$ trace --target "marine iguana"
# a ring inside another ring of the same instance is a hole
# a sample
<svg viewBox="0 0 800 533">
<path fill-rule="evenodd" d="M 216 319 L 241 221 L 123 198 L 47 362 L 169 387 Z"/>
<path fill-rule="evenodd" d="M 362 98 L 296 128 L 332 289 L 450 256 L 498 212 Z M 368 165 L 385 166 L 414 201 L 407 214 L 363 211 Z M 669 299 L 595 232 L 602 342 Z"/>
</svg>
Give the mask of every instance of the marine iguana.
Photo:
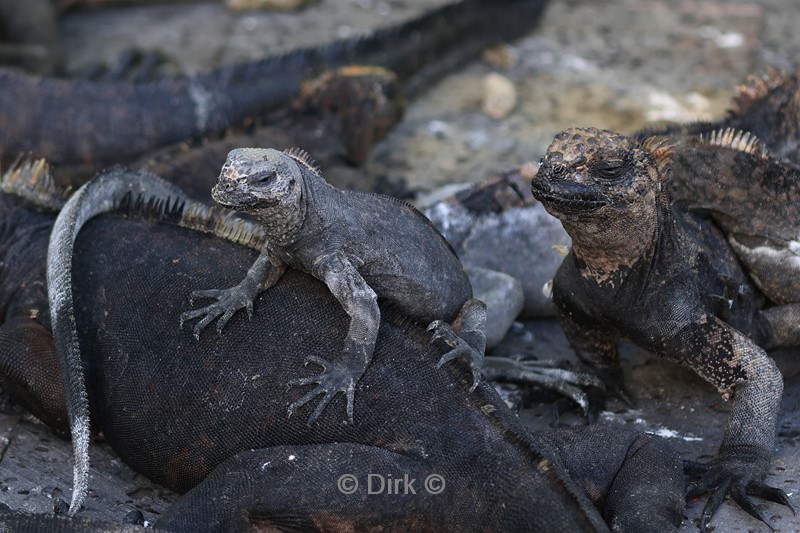
<svg viewBox="0 0 800 533">
<path fill-rule="evenodd" d="M 34 76 L 10 69 L 0 69 L 0 153 L 3 165 L 24 153 L 46 158 L 59 168 L 59 175 L 84 175 L 114 163 L 127 163 L 151 150 L 188 139 L 200 137 L 242 124 L 246 119 L 259 118 L 288 103 L 308 77 L 323 70 L 349 64 L 379 65 L 396 73 L 406 90 L 415 91 L 414 85 L 427 86 L 431 80 L 463 63 L 497 41 L 517 37 L 529 30 L 545 5 L 545 0 L 460 0 L 427 12 L 398 26 L 379 30 L 369 36 L 343 39 L 321 47 L 300 49 L 280 56 L 221 67 L 208 72 L 190 76 L 169 76 L 143 83 L 111 82 L 96 83 Z"/>
<path fill-rule="evenodd" d="M 788 179 L 766 184 L 769 178 L 785 178 L 787 174 L 770 174 L 763 164 L 720 171 L 711 153 L 724 146 L 735 161 L 756 157 L 750 149 L 738 150 L 741 138 L 696 148 L 706 152 L 707 174 L 697 173 L 698 154 L 682 160 L 682 145 L 675 146 L 672 158 L 667 147 L 651 142 L 642 143 L 607 130 L 573 128 L 558 134 L 550 146 L 532 183 L 532 192 L 563 225 L 572 238 L 572 249 L 553 278 L 553 296 L 565 333 L 580 359 L 590 365 L 613 391 L 624 394 L 616 342 L 623 337 L 663 357 L 688 365 L 732 401 L 731 413 L 717 457 L 708 466 L 700 481 L 689 490 L 690 497 L 711 492 L 701 519 L 703 531 L 727 494 L 752 516 L 768 522 L 749 496 L 761 497 L 794 508 L 783 490 L 768 486 L 764 481 L 773 447 L 783 383 L 780 372 L 761 346 L 772 347 L 797 341 L 795 313 L 792 306 L 765 307 L 764 298 L 741 267 L 728 240 L 749 221 L 735 219 L 738 211 L 718 211 L 713 220 L 725 220 L 724 232 L 699 212 L 672 203 L 667 194 L 669 161 L 683 167 L 688 181 L 699 180 L 687 199 L 709 209 L 702 197 L 690 197 L 705 186 L 710 196 L 731 186 L 729 200 L 741 201 L 745 184 L 752 178 L 749 194 L 759 194 L 779 216 L 794 211 L 784 223 L 799 227 L 797 186 L 787 187 Z M 769 218 L 753 222 L 763 230 L 776 220 Z M 721 177 L 719 189 L 700 180 Z M 762 171 L 764 175 L 751 177 L 745 169 Z M 783 330 L 795 331 L 794 337 L 780 334 Z M 746 205 L 757 203 L 751 196 Z"/>
<path fill-rule="evenodd" d="M 439 362 L 443 364 L 456 357 L 466 356 L 472 368 L 473 388 L 478 384 L 485 345 L 485 304 L 473 299 L 469 278 L 450 245 L 427 219 L 413 207 L 392 197 L 336 189 L 326 182 L 315 162 L 303 150 L 293 149 L 282 152 L 273 149 L 241 148 L 229 152 L 211 196 L 220 204 L 253 215 L 262 225 L 267 237 L 266 245 L 241 282 L 230 289 L 194 291 L 192 298 L 216 298 L 216 302 L 181 314 L 179 323 L 199 318 L 193 329 L 195 339 L 215 319 L 218 335 L 233 315 L 243 307 L 252 318 L 254 300 L 259 293 L 272 287 L 290 266 L 309 273 L 324 282 L 351 318 L 342 354 L 331 362 L 310 354 L 305 361 L 323 367 L 320 376 L 295 379 L 293 385 L 318 384 L 288 408 L 290 414 L 319 395 L 324 395 L 308 419 L 311 425 L 339 391 L 346 393 L 348 418 L 352 423 L 355 386 L 371 362 L 380 322 L 379 298 L 383 299 L 407 316 L 430 323 L 435 338 L 445 339 L 454 349 Z M 460 339 L 445 322 L 455 318 L 464 319 Z"/>
<path fill-rule="evenodd" d="M 209 281 L 223 285 L 239 278 L 264 241 L 258 229 L 194 204 L 167 204 L 163 192 L 174 193 L 148 173 L 117 168 L 102 174 L 79 194 L 65 212 L 84 213 L 85 228 L 56 233 L 55 240 L 76 238 L 74 246 L 53 246 L 49 269 L 74 271 L 69 287 L 65 274 L 52 275 L 54 292 L 75 305 L 52 307 L 54 323 L 78 328 L 65 336 L 77 339 L 86 367 L 88 398 L 96 425 L 124 461 L 149 477 L 179 491 L 191 490 L 155 526 L 169 531 L 243 530 L 256 526 L 302 529 L 430 528 L 436 530 L 608 531 L 607 523 L 617 531 L 673 531 L 681 521 L 683 479 L 677 457 L 660 439 L 614 428 L 593 428 L 529 434 L 485 382 L 470 395 L 471 373 L 457 364 L 434 371 L 443 349 L 431 344 L 426 330 L 390 308 L 383 315 L 373 363 L 357 387 L 358 425 L 343 424 L 329 411 L 312 427 L 286 414 L 285 405 L 298 395 L 286 387 L 307 351 L 334 358 L 350 320 L 322 282 L 292 269 L 258 299 L 259 313 L 252 323 L 235 316 L 228 325 L 230 338 L 207 336 L 197 342 L 176 333 L 170 317 L 182 307 L 185 293 Z M 52 413 L 64 413 L 64 393 L 60 386 L 41 274 L 26 264 L 3 279 L 3 332 L 17 343 L 3 343 L 0 362 L 21 385 L 15 389 L 26 405 L 47 405 L 41 416 L 58 424 Z M 1 251 L 42 258 L 53 216 L 29 201 L 0 195 L 12 233 L 3 233 Z M 366 493 L 370 473 L 404 481 L 404 492 Z M 133 182 L 139 190 L 162 190 L 156 202 L 119 202 L 117 195 Z M 7 515 L 0 510 L 0 523 L 17 527 L 51 525 L 54 518 Z M 35 351 L 39 386 L 12 371 L 24 368 Z M 88 220 L 99 204 L 128 215 L 109 214 Z M 63 347 L 65 328 L 57 325 L 54 345 Z M 424 480 L 435 474 L 444 485 L 424 485 Z M 27 231 L 29 221 L 38 223 L 36 232 Z M 361 484 L 358 488 L 345 483 L 353 478 Z"/>
</svg>

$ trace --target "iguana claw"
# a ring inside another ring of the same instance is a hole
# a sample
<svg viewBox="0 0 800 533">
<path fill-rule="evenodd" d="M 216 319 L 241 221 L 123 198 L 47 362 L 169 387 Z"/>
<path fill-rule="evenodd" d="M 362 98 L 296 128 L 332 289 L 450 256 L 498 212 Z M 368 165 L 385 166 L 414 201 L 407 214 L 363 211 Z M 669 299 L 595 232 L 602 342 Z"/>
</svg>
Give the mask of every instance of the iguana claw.
<svg viewBox="0 0 800 533">
<path fill-rule="evenodd" d="M 303 396 L 289 405 L 287 415 L 292 416 L 296 410 L 309 402 L 319 395 L 324 394 L 309 418 L 307 424 L 311 427 L 328 405 L 339 392 L 345 392 L 347 404 L 346 409 L 349 422 L 353 423 L 354 397 L 355 385 L 360 376 L 346 365 L 336 361 L 331 361 L 315 356 L 308 356 L 305 361 L 306 366 L 311 363 L 315 364 L 323 368 L 323 372 L 317 375 L 293 379 L 289 382 L 289 386 L 302 386 L 312 384 L 318 384 Z"/>
<path fill-rule="evenodd" d="M 773 530 L 767 519 L 751 499 L 750 496 L 754 496 L 787 506 L 795 514 L 795 508 L 783 490 L 767 485 L 764 481 L 769 461 L 769 453 L 757 446 L 745 445 L 721 451 L 719 456 L 708 464 L 689 462 L 683 468 L 688 475 L 700 475 L 701 479 L 689 485 L 686 492 L 686 499 L 696 498 L 708 492 L 709 498 L 703 510 L 700 527 L 700 531 L 704 531 L 727 495 L 744 510 Z"/>
<path fill-rule="evenodd" d="M 186 321 L 202 317 L 195 325 L 193 329 L 193 335 L 198 341 L 202 331 L 212 322 L 219 317 L 216 327 L 217 334 L 221 335 L 223 329 L 232 316 L 240 309 L 245 308 L 249 319 L 252 319 L 254 297 L 239 286 L 226 289 L 218 289 L 200 290 L 192 292 L 190 296 L 190 304 L 193 304 L 196 298 L 216 298 L 218 301 L 201 308 L 183 312 L 180 316 L 180 326 L 181 330 Z"/>
<path fill-rule="evenodd" d="M 464 340 L 456 334 L 449 324 L 440 320 L 435 320 L 426 328 L 433 333 L 430 343 L 439 340 L 444 341 L 451 349 L 442 356 L 437 365 L 437 369 L 453 360 L 461 357 L 465 359 L 469 366 L 473 377 L 473 381 L 469 391 L 473 392 L 481 380 L 481 368 L 484 358 L 483 354 L 477 351 Z"/>
<path fill-rule="evenodd" d="M 507 382 L 531 385 L 553 390 L 565 396 L 578 405 L 589 423 L 593 423 L 604 406 L 606 384 L 592 372 L 579 370 L 566 361 L 548 360 L 518 360 L 507 357 L 490 356 L 485 358 L 481 371 L 486 380 L 496 382 Z M 554 411 L 554 427 L 556 426 L 559 415 L 564 409 Z"/>
</svg>

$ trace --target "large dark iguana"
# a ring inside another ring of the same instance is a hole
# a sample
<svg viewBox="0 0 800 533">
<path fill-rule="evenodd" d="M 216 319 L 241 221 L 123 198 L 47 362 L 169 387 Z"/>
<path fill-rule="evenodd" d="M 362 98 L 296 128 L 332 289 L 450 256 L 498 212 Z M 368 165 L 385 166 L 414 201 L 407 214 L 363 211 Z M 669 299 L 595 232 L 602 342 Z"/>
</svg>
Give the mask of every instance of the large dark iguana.
<svg viewBox="0 0 800 533">
<path fill-rule="evenodd" d="M 242 307 L 252 316 L 253 302 L 258 294 L 272 287 L 289 267 L 305 271 L 324 282 L 351 318 L 342 354 L 331 362 L 312 355 L 306 360 L 323 368 L 324 372 L 317 377 L 296 379 L 296 385 L 319 384 L 289 407 L 291 413 L 319 395 L 324 395 L 309 419 L 310 425 L 339 391 L 346 393 L 348 419 L 352 421 L 354 388 L 372 360 L 380 319 L 378 297 L 389 303 L 405 315 L 431 324 L 437 337 L 448 338 L 455 349 L 441 361 L 446 362 L 458 354 L 466 355 L 473 370 L 474 384 L 478 383 L 485 344 L 482 327 L 485 322 L 485 305 L 472 299 L 472 288 L 466 272 L 449 244 L 428 220 L 412 206 L 391 197 L 336 189 L 325 181 L 320 170 L 305 152 L 295 149 L 282 152 L 273 149 L 243 148 L 230 151 L 211 195 L 219 204 L 253 215 L 263 227 L 267 240 L 262 252 L 241 282 L 231 288 L 196 291 L 192 298 L 214 298 L 218 300 L 204 307 L 182 313 L 180 321 L 199 319 L 193 329 L 196 339 L 205 327 L 217 319 L 217 333 L 221 334 L 226 323 Z M 462 334 L 470 337 L 468 344 L 453 337 L 452 332 L 441 320 L 450 321 L 460 315 L 466 323 Z"/>
<path fill-rule="evenodd" d="M 156 148 L 225 130 L 287 104 L 299 91 L 304 80 L 326 69 L 355 63 L 381 66 L 395 72 L 406 89 L 413 91 L 415 83 L 425 87 L 431 80 L 474 57 L 483 49 L 501 40 L 517 37 L 530 30 L 545 5 L 545 0 L 461 0 L 429 11 L 398 26 L 379 30 L 369 36 L 342 39 L 321 47 L 301 49 L 280 56 L 221 67 L 208 72 L 190 76 L 169 76 L 150 82 L 92 82 L 39 77 L 8 69 L 0 69 L 0 154 L 4 165 L 27 153 L 46 158 L 60 169 L 59 174 L 75 173 L 83 175 L 114 163 L 126 163 Z"/>
<path fill-rule="evenodd" d="M 783 238 L 800 227 L 800 196 L 797 185 L 798 171 L 790 164 L 757 152 L 742 134 L 721 133 L 706 141 L 686 141 L 669 149 L 652 142 L 642 142 L 604 130 L 575 128 L 558 134 L 548 149 L 531 189 L 550 213 L 559 218 L 572 239 L 572 250 L 556 273 L 552 294 L 566 335 L 580 358 L 592 366 L 613 391 L 623 391 L 616 341 L 625 338 L 663 357 L 689 365 L 733 403 L 719 453 L 689 495 L 712 492 L 702 516 L 702 530 L 728 493 L 746 512 L 766 522 L 764 515 L 748 497 L 758 496 L 793 507 L 785 493 L 764 483 L 775 439 L 775 427 L 783 386 L 781 374 L 763 348 L 798 344 L 797 305 L 781 301 L 768 303 L 749 276 L 769 251 L 746 261 L 748 272 L 742 270 L 734 243 L 743 240 L 751 252 L 767 237 Z M 776 277 L 791 280 L 792 270 L 784 267 L 762 280 L 769 286 Z M 673 204 L 667 193 L 672 184 L 682 195 L 684 205 Z M 681 177 L 669 178 L 670 162 Z"/>
<path fill-rule="evenodd" d="M 331 359 L 339 354 L 349 319 L 323 283 L 292 269 L 255 302 L 260 312 L 251 323 L 241 315 L 231 318 L 227 337 L 205 336 L 198 341 L 176 331 L 174 317 L 185 304 L 185 295 L 208 282 L 225 285 L 240 278 L 262 244 L 260 236 L 245 224 L 211 214 L 201 206 L 166 207 L 145 208 L 147 221 L 107 214 L 85 222 L 75 241 L 72 286 L 63 288 L 64 277 L 56 276 L 55 294 L 73 293 L 74 308 L 54 307 L 55 324 L 75 324 L 86 368 L 88 399 L 98 428 L 123 460 L 145 475 L 178 491 L 191 490 L 155 527 L 172 531 L 231 531 L 260 526 L 297 530 L 388 529 L 542 531 L 605 531 L 610 526 L 619 531 L 668 531 L 680 524 L 683 481 L 678 460 L 658 439 L 621 430 L 597 428 L 528 434 L 490 387 L 482 382 L 471 395 L 472 373 L 457 364 L 435 369 L 443 350 L 430 343 L 428 331 L 393 310 L 385 309 L 372 365 L 356 388 L 356 425 L 345 424 L 329 411 L 311 428 L 300 418 L 287 416 L 286 406 L 300 394 L 287 387 L 308 352 Z M 39 410 L 39 416 L 63 427 L 63 404 L 40 271 L 26 267 L 3 279 L 4 335 L 17 343 L 4 343 L 0 355 L 25 405 L 60 405 Z M 3 208 L 21 233 L 3 234 L 4 246 L 24 244 L 25 257 L 42 258 L 53 215 L 38 212 L 31 202 L 2 195 Z M 109 199 L 132 183 L 154 191 L 165 187 L 147 173 L 115 169 L 92 181 L 101 188 L 79 195 L 78 212 L 97 212 L 81 204 L 101 204 L 113 211 Z M 26 366 L 33 347 L 40 361 L 32 378 L 47 377 L 38 386 L 13 371 Z M 1 524 L 47 524 L 45 518 L 0 515 Z M 370 474 L 392 482 L 393 489 L 369 495 Z M 14 282 L 22 275 L 39 280 L 38 292 L 30 296 Z M 28 220 L 41 220 L 41 232 L 24 232 Z"/>
</svg>

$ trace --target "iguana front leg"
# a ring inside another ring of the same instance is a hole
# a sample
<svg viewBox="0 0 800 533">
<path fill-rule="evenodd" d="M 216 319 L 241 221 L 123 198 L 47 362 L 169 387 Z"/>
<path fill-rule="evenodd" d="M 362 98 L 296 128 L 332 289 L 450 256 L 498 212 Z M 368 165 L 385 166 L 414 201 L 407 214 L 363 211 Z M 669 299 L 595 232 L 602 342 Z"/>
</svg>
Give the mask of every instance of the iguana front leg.
<svg viewBox="0 0 800 533">
<path fill-rule="evenodd" d="M 717 457 L 702 469 L 704 473 L 699 481 L 691 485 L 687 493 L 688 498 L 711 493 L 702 515 L 701 531 L 705 531 L 706 526 L 727 494 L 748 513 L 767 524 L 766 518 L 749 497 L 755 496 L 786 505 L 794 512 L 794 508 L 783 490 L 768 486 L 764 481 L 773 449 L 777 417 L 783 389 L 782 377 L 774 362 L 760 347 L 733 327 L 713 316 L 704 316 L 679 331 L 671 346 L 699 374 L 719 389 L 724 397 L 732 396 L 732 409 Z"/>
<path fill-rule="evenodd" d="M 292 386 L 318 384 L 302 397 L 291 404 L 288 409 L 290 416 L 299 408 L 321 394 L 324 395 L 309 418 L 308 424 L 312 425 L 338 392 L 345 392 L 347 404 L 346 410 L 349 421 L 353 421 L 354 388 L 371 361 L 380 323 L 380 314 L 376 294 L 348 259 L 341 254 L 335 253 L 318 258 L 312 268 L 312 274 L 324 282 L 350 318 L 350 324 L 342 353 L 332 361 L 313 355 L 306 357 L 305 364 L 313 363 L 322 367 L 324 371 L 318 375 L 294 379 L 288 383 Z"/>
<path fill-rule="evenodd" d="M 193 335 L 198 341 L 202 330 L 217 318 L 220 317 L 216 327 L 217 333 L 221 334 L 224 327 L 233 315 L 239 310 L 243 308 L 247 310 L 248 318 L 252 318 L 253 302 L 259 293 L 273 286 L 280 278 L 286 270 L 286 264 L 279 258 L 270 254 L 266 246 L 251 267 L 242 281 L 236 286 L 226 289 L 218 289 L 200 290 L 192 292 L 190 296 L 190 304 L 196 298 L 216 298 L 218 301 L 204 307 L 182 313 L 180 317 L 180 328 L 188 320 L 202 317 L 193 328 Z"/>
<path fill-rule="evenodd" d="M 605 385 L 606 390 L 630 406 L 634 406 L 633 398 L 624 385 L 623 373 L 619 361 L 618 341 L 615 337 L 596 328 L 588 330 L 580 326 L 566 314 L 562 313 L 559 316 L 559 321 L 571 346 L 580 360 L 591 368 L 596 375 Z"/>
</svg>

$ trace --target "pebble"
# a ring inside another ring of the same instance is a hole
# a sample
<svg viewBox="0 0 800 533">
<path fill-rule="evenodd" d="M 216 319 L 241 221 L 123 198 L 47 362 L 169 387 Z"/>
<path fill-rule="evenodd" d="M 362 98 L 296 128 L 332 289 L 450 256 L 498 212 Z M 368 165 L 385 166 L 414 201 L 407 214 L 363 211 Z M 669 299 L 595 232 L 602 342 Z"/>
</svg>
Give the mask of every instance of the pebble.
<svg viewBox="0 0 800 533">
<path fill-rule="evenodd" d="M 506 77 L 496 73 L 490 73 L 484 79 L 484 91 L 482 107 L 482 111 L 485 115 L 498 120 L 508 117 L 516 105 L 517 101 L 517 91 L 512 81 Z"/>
</svg>

